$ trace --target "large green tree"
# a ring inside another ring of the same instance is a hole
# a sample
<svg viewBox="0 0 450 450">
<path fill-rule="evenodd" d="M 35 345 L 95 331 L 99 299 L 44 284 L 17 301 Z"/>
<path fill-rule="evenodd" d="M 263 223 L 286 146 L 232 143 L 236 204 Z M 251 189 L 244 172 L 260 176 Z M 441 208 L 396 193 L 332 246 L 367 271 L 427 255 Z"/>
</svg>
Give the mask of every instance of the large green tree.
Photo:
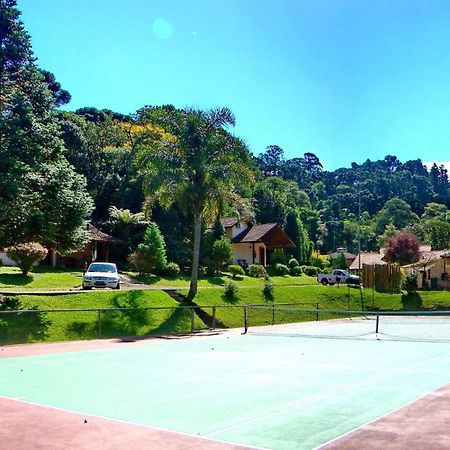
<svg viewBox="0 0 450 450">
<path fill-rule="evenodd" d="M 0 247 L 28 241 L 37 241 L 56 247 L 60 251 L 68 251 L 81 245 L 87 238 L 84 223 L 91 213 L 91 199 L 86 193 L 85 179 L 76 173 L 64 157 L 64 147 L 55 113 L 56 104 L 67 100 L 66 93 L 61 97 L 61 90 L 53 76 L 37 68 L 30 44 L 30 38 L 23 26 L 15 0 L 1 0 L 0 7 Z"/>
<path fill-rule="evenodd" d="M 238 200 L 244 186 L 251 181 L 253 173 L 251 169 L 251 156 L 246 146 L 241 140 L 230 133 L 226 128 L 235 124 L 235 118 L 229 109 L 221 108 L 205 111 L 191 109 L 183 111 L 166 108 L 142 110 L 137 119 L 151 121 L 155 128 L 147 131 L 145 139 L 141 139 L 137 152 L 137 157 L 144 179 L 144 189 L 150 202 L 157 201 L 165 207 L 177 202 L 193 214 L 193 228 L 194 232 L 191 280 L 188 299 L 192 299 L 197 293 L 200 247 L 202 224 L 206 217 L 211 222 L 226 202 Z"/>
</svg>

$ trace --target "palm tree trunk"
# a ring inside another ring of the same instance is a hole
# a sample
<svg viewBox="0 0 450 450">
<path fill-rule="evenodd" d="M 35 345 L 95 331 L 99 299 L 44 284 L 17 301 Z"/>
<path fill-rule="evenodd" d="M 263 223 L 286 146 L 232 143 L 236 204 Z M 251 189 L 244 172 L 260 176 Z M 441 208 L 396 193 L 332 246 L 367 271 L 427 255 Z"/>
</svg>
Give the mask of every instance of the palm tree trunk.
<svg viewBox="0 0 450 450">
<path fill-rule="evenodd" d="M 189 300 L 193 300 L 197 293 L 198 283 L 198 274 L 200 251 L 201 234 L 202 218 L 202 213 L 194 213 L 194 244 L 193 248 L 192 269 L 191 276 L 190 289 L 187 298 Z"/>
</svg>

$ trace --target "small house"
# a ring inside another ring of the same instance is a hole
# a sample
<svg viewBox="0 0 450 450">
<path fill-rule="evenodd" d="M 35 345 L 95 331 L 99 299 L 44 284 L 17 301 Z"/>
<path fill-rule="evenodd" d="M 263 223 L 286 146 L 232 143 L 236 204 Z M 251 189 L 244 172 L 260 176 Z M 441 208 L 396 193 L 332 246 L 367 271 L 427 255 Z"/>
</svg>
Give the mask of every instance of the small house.
<svg viewBox="0 0 450 450">
<path fill-rule="evenodd" d="M 251 264 L 257 264 L 268 265 L 271 253 L 276 249 L 295 248 L 295 245 L 283 230 L 277 223 L 261 224 L 256 225 L 248 221 L 241 221 L 236 218 L 222 218 L 221 222 L 225 229 L 227 237 L 231 240 L 233 249 L 233 264 L 238 264 L 243 266 L 247 266 Z"/>
</svg>

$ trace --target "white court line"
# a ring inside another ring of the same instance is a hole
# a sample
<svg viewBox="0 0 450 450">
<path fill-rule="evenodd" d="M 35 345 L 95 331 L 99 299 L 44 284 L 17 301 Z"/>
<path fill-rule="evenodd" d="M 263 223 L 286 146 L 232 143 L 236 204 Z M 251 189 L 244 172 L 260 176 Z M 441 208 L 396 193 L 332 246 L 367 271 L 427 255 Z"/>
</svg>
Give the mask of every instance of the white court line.
<svg viewBox="0 0 450 450">
<path fill-rule="evenodd" d="M 14 401 L 33 406 L 37 406 L 75 414 L 110 421 L 136 426 L 143 427 L 156 431 L 162 431 L 179 435 L 211 442 L 215 442 L 246 447 L 250 449 L 259 450 L 269 450 L 262 447 L 256 447 L 240 443 L 233 442 L 219 439 L 215 439 L 200 435 L 191 434 L 160 427 L 120 419 L 73 410 L 61 407 L 52 406 L 41 403 L 29 401 L 7 396 L 0 396 L 0 399 L 5 399 Z"/>
<path fill-rule="evenodd" d="M 353 384 L 339 391 L 320 395 L 312 398 L 306 401 L 300 400 L 286 407 L 255 418 L 242 421 L 232 425 L 221 428 L 209 433 L 206 433 L 205 436 L 212 436 L 216 434 L 238 428 L 246 425 L 255 423 L 266 419 L 272 417 L 283 414 L 289 411 L 297 409 L 301 407 L 327 399 L 338 396 L 349 391 L 352 391 L 378 382 L 392 377 L 405 372 L 409 372 L 414 369 L 430 363 L 437 360 L 449 358 L 450 354 L 446 354 L 413 364 L 404 368 L 397 369 L 386 374 L 366 382 Z"/>
<path fill-rule="evenodd" d="M 403 405 L 402 405 L 391 410 L 382 415 L 371 420 L 351 430 L 328 441 L 316 447 L 311 450 L 318 450 L 351 434 L 357 431 L 394 413 L 422 399 L 441 389 L 449 384 L 449 382 L 445 382 L 445 383 L 438 387 L 422 395 L 415 399 L 411 400 Z"/>
</svg>

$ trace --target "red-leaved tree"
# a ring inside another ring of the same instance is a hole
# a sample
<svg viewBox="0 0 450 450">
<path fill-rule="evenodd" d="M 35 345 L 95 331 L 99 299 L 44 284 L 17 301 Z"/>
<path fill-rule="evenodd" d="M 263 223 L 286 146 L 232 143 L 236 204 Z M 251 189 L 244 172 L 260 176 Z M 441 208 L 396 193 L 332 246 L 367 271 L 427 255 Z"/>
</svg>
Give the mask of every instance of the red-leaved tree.
<svg viewBox="0 0 450 450">
<path fill-rule="evenodd" d="M 414 234 L 406 232 L 401 232 L 390 237 L 387 242 L 386 250 L 384 259 L 389 262 L 393 263 L 397 263 L 401 265 L 409 264 L 419 261 L 419 248 L 420 244 L 417 238 Z"/>
</svg>

